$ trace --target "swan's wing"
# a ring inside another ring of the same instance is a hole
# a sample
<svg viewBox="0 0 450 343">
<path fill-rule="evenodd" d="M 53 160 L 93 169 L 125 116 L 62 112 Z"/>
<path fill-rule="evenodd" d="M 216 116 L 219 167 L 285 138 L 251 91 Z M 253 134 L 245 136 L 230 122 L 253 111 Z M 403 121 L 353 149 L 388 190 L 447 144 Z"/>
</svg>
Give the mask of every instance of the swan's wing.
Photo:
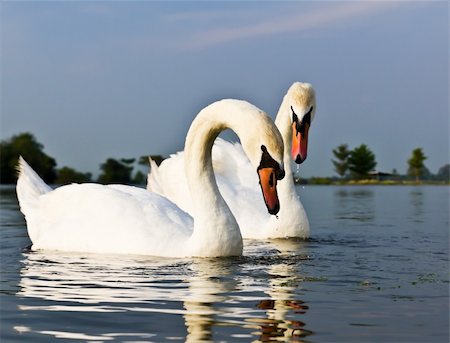
<svg viewBox="0 0 450 343">
<path fill-rule="evenodd" d="M 168 200 L 158 195 L 139 188 L 126 186 L 104 186 L 96 184 L 73 184 L 61 187 L 40 197 L 36 215 L 39 219 L 35 223 L 38 234 L 33 242 L 33 249 L 43 248 L 48 249 L 102 253 L 121 253 L 142 254 L 162 256 L 177 256 L 183 249 L 186 241 L 192 232 L 193 219 Z"/>
<path fill-rule="evenodd" d="M 191 213 L 191 205 L 192 207 L 191 199 L 184 168 L 184 152 L 177 152 L 179 153 L 173 154 L 162 162 L 160 166 L 156 166 L 156 164 L 152 164 L 152 169 L 148 176 L 147 189 L 165 197 L 177 205 L 181 209 L 187 213 Z"/>
<path fill-rule="evenodd" d="M 215 175 L 219 175 L 225 179 L 229 180 L 230 184 L 236 184 L 239 188 L 246 187 L 254 188 L 254 182 L 257 181 L 257 175 L 242 147 L 240 143 L 232 143 L 221 138 L 217 138 L 214 144 L 212 152 L 212 156 Z"/>
<path fill-rule="evenodd" d="M 172 235 L 185 234 L 189 236 L 191 235 L 193 226 L 193 221 L 192 217 L 167 198 L 155 193 L 150 193 L 139 187 L 128 186 L 124 185 L 107 185 L 108 188 L 114 189 L 131 196 L 137 200 L 145 211 L 146 216 L 146 220 L 151 221 L 152 224 L 158 224 L 157 227 L 166 227 L 166 230 L 155 230 L 155 233 L 163 232 Z"/>
</svg>

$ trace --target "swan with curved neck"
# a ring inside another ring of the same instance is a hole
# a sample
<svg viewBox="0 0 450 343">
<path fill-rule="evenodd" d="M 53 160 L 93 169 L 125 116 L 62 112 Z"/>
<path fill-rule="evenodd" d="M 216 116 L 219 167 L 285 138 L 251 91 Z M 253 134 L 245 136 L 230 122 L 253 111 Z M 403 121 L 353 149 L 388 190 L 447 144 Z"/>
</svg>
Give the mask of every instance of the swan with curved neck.
<svg viewBox="0 0 450 343">
<path fill-rule="evenodd" d="M 218 190 L 213 171 L 211 151 L 215 139 L 222 130 L 229 128 L 235 131 L 241 139 L 248 157 L 261 179 L 261 186 L 268 211 L 275 214 L 279 209 L 276 187 L 277 181 L 284 176 L 282 139 L 279 132 L 265 113 L 245 101 L 228 99 L 213 103 L 202 110 L 193 121 L 186 138 L 185 170 L 193 206 L 192 217 L 164 197 L 137 187 L 121 185 L 75 184 L 60 187 L 54 190 L 47 186 L 24 160 L 20 157 L 17 190 L 20 207 L 25 216 L 33 250 L 42 249 L 103 253 L 123 253 L 173 257 L 196 256 L 233 256 L 242 254 L 242 237 L 236 220 Z M 267 163 L 267 154 L 270 158 Z"/>
<path fill-rule="evenodd" d="M 297 194 L 293 179 L 292 162 L 301 163 L 307 158 L 308 136 L 309 128 L 315 115 L 316 106 L 315 93 L 313 87 L 307 83 L 294 82 L 291 86 L 284 97 L 279 109 L 275 122 L 282 136 L 284 144 L 284 154 L 283 159 L 286 173 L 286 177 L 278 183 L 278 194 L 281 207 L 277 217 L 269 215 L 260 201 L 260 189 L 251 164 L 245 153 L 242 145 L 238 143 L 231 143 L 219 138 L 215 142 L 212 153 L 214 172 L 218 181 L 219 189 L 231 209 L 239 224 L 243 237 L 255 239 L 297 237 L 305 238 L 309 237 L 309 222 L 303 206 Z M 180 152 L 163 161 L 159 167 L 151 160 L 151 172 L 148 176 L 147 189 L 167 197 L 190 214 L 193 210 L 186 180 L 182 175 L 184 153 Z M 170 181 L 174 179 L 178 179 L 177 184 Z"/>
</svg>

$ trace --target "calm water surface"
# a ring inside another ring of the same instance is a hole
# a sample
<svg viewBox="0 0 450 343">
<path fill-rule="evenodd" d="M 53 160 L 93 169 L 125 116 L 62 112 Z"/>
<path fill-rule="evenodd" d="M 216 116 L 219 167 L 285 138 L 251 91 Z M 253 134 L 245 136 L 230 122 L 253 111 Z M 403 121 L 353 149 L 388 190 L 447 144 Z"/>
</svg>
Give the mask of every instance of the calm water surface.
<svg viewBox="0 0 450 343">
<path fill-rule="evenodd" d="M 194 342 L 209 341 L 244 342 L 257 341 L 357 342 L 449 342 L 449 188 L 442 186 L 307 186 L 297 188 L 311 221 L 312 239 L 306 242 L 297 240 L 245 241 L 244 257 L 221 259 L 163 259 L 150 257 L 38 252 L 31 252 L 25 248 L 30 244 L 24 220 L 19 211 L 13 187 L 0 188 L 1 199 L 0 210 L 1 311 L 0 342 L 98 341 L 137 342 L 182 341 Z"/>
</svg>

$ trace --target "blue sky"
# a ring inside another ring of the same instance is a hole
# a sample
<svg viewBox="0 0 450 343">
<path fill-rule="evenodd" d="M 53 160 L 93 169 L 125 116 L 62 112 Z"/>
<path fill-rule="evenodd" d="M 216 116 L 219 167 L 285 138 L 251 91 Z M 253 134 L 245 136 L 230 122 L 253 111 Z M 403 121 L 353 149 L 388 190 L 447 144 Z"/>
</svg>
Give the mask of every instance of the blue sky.
<svg viewBox="0 0 450 343">
<path fill-rule="evenodd" d="M 428 158 L 426 165 L 433 172 L 449 161 L 449 40 L 448 3 L 444 1 L 360 1 L 354 2 L 332 1 L 243 1 L 175 1 L 97 2 L 79 1 L 53 2 L 1 1 L 1 139 L 26 130 L 34 133 L 48 154 L 56 158 L 59 167 L 66 165 L 97 174 L 101 163 L 107 158 L 135 157 L 147 154 L 168 154 L 182 149 L 189 124 L 200 109 L 213 101 L 229 97 L 248 100 L 274 117 L 285 92 L 294 81 L 310 82 L 315 87 L 318 101 L 316 116 L 311 128 L 308 159 L 301 167 L 302 176 L 329 176 L 334 174 L 331 162 L 333 148 L 344 142 L 351 148 L 364 143 L 375 153 L 379 170 L 406 172 L 408 158 L 415 147 L 422 147 Z"/>
</svg>

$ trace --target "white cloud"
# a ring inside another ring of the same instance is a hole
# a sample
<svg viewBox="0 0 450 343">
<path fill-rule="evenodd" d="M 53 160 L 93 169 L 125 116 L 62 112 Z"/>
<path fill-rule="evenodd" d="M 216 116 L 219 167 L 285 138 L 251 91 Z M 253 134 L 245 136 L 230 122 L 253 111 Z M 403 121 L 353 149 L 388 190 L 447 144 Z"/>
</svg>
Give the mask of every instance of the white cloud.
<svg viewBox="0 0 450 343">
<path fill-rule="evenodd" d="M 186 41 L 185 49 L 199 49 L 238 40 L 246 39 L 264 36 L 327 28 L 348 22 L 350 19 L 359 18 L 372 15 L 381 12 L 386 11 L 398 6 L 402 2 L 376 1 L 352 2 L 321 3 L 318 7 L 311 8 L 306 11 L 302 11 L 301 2 L 297 8 L 297 13 L 287 12 L 282 18 L 278 14 L 276 18 L 261 18 L 259 22 L 252 24 L 247 24 L 231 27 L 214 28 L 195 33 Z M 198 14 L 208 15 L 203 12 Z"/>
</svg>

